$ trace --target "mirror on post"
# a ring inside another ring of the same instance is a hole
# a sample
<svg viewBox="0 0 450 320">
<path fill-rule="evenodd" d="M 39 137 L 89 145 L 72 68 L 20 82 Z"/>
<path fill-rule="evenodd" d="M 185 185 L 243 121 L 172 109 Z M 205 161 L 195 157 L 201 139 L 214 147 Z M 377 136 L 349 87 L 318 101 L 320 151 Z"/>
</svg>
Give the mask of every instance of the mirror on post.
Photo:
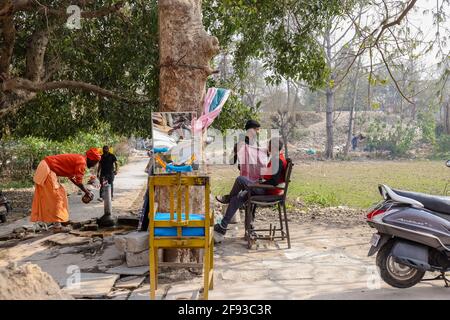
<svg viewBox="0 0 450 320">
<path fill-rule="evenodd" d="M 154 112 L 152 115 L 152 125 L 154 170 L 155 174 L 160 174 L 178 172 L 190 172 L 198 170 L 201 159 L 201 144 L 199 138 L 193 134 L 192 125 L 192 121 L 194 118 L 194 113 L 190 112 Z"/>
</svg>

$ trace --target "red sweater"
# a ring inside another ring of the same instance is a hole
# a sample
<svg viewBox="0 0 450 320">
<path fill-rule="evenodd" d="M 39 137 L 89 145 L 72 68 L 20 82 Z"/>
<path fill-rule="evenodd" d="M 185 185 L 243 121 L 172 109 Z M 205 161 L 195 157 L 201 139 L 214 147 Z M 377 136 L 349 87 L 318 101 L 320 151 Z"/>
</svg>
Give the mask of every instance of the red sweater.
<svg viewBox="0 0 450 320">
<path fill-rule="evenodd" d="M 282 183 L 285 183 L 285 175 L 287 166 L 287 162 L 282 152 L 280 152 L 279 157 L 279 163 L 278 170 L 275 174 L 271 175 L 263 175 L 263 179 L 267 180 L 263 183 L 265 184 L 269 184 L 275 186 L 276 186 Z M 279 195 L 283 194 L 283 189 L 278 188 L 273 190 L 268 190 L 267 193 L 273 195 Z M 272 167 L 272 162 L 270 161 L 268 165 L 268 169 Z"/>
</svg>

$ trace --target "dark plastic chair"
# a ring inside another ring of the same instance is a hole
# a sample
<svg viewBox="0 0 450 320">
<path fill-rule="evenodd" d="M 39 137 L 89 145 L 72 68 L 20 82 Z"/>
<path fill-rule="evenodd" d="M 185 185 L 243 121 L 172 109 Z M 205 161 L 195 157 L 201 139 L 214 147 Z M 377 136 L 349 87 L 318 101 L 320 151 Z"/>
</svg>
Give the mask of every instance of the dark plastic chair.
<svg viewBox="0 0 450 320">
<path fill-rule="evenodd" d="M 290 250 L 291 246 L 286 206 L 286 201 L 291 174 L 293 166 L 292 160 L 288 158 L 285 174 L 285 183 L 282 195 L 258 195 L 252 194 L 252 189 L 257 188 L 261 188 L 269 190 L 278 188 L 270 185 L 253 184 L 246 187 L 249 195 L 245 205 L 245 237 L 248 244 L 248 248 L 251 249 L 257 240 L 268 240 L 273 241 L 276 239 L 287 240 L 288 247 Z M 279 228 L 275 225 L 270 224 L 269 229 L 254 229 L 254 223 L 257 206 L 264 207 L 277 206 L 279 215 Z M 269 232 L 265 235 L 258 234 L 258 232 Z"/>
</svg>

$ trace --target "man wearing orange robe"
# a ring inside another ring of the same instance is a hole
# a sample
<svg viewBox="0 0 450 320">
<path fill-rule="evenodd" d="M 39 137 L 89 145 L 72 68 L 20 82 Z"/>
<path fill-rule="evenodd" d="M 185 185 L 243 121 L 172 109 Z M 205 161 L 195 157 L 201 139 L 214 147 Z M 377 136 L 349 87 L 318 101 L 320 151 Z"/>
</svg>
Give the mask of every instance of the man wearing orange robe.
<svg viewBox="0 0 450 320">
<path fill-rule="evenodd" d="M 48 156 L 43 159 L 38 166 L 33 179 L 35 183 L 35 191 L 32 204 L 31 221 L 35 222 L 54 223 L 54 232 L 65 231 L 69 231 L 68 229 L 61 226 L 61 222 L 65 222 L 69 221 L 68 201 L 66 192 L 64 188 L 58 181 L 57 177 L 66 177 L 77 186 L 92 200 L 93 194 L 83 186 L 83 177 L 87 168 L 94 167 L 102 157 L 96 148 L 92 148 L 86 152 L 86 156 L 78 154 L 64 154 Z"/>
</svg>

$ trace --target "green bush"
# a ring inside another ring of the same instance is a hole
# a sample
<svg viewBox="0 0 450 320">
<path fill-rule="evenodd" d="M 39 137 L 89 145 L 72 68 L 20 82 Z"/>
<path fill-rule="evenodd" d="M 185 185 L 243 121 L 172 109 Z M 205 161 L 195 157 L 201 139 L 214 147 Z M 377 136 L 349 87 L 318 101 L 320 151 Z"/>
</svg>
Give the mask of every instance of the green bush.
<svg viewBox="0 0 450 320">
<path fill-rule="evenodd" d="M 422 112 L 418 114 L 418 123 L 422 133 L 422 142 L 434 144 L 436 141 L 436 123 L 433 112 L 428 111 L 426 112 Z"/>
<path fill-rule="evenodd" d="M 398 121 L 394 126 L 391 127 L 379 120 L 376 120 L 369 125 L 367 137 L 367 148 L 371 151 L 388 151 L 392 156 L 397 157 L 406 155 L 408 151 L 412 148 L 413 140 L 415 136 L 415 128 L 411 125 L 404 125 Z"/>
<path fill-rule="evenodd" d="M 450 135 L 443 134 L 437 139 L 436 144 L 436 149 L 435 149 L 439 157 L 445 157 L 450 158 Z"/>
<path fill-rule="evenodd" d="M 11 138 L 0 140 L 0 176 L 7 176 L 11 179 L 17 181 L 31 180 L 32 176 L 40 161 L 47 156 L 51 155 L 67 153 L 73 153 L 84 154 L 90 148 L 95 147 L 100 148 L 104 145 L 116 146 L 125 144 L 124 140 L 119 137 L 112 135 L 108 135 L 106 139 L 104 133 L 78 133 L 77 135 L 61 142 L 30 136 L 22 138 Z M 128 156 L 128 149 L 121 146 L 116 154 L 120 164 L 124 164 Z"/>
</svg>

